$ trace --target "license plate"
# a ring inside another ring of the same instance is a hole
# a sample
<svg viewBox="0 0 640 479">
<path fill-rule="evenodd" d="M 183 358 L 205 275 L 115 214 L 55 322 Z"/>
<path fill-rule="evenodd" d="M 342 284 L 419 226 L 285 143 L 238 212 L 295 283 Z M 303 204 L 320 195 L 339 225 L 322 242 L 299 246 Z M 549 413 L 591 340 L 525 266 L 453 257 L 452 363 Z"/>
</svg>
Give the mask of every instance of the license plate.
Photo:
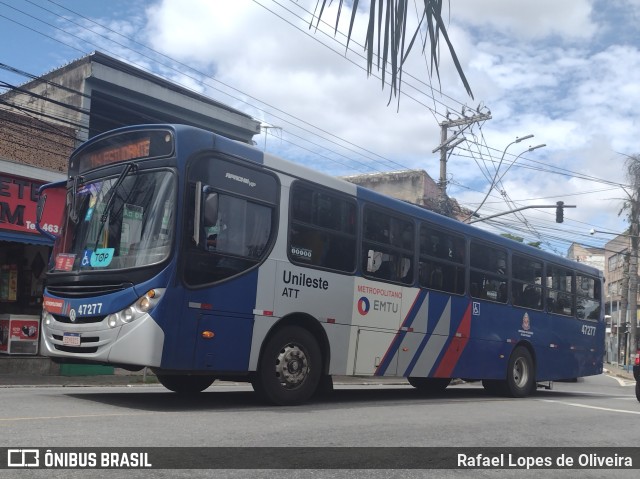
<svg viewBox="0 0 640 479">
<path fill-rule="evenodd" d="M 63 338 L 63 343 L 64 345 L 73 346 L 80 346 L 81 342 L 81 338 L 79 333 L 64 333 Z"/>
</svg>

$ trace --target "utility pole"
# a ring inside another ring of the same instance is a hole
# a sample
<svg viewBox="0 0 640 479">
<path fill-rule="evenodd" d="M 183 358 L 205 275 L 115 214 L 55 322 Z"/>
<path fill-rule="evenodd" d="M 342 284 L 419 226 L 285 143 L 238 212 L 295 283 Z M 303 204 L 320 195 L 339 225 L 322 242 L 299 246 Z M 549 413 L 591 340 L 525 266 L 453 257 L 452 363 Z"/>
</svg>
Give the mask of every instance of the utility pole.
<svg viewBox="0 0 640 479">
<path fill-rule="evenodd" d="M 474 123 L 491 119 L 491 113 L 478 113 L 469 117 L 465 117 L 455 120 L 447 120 L 440 123 L 441 131 L 441 144 L 431 152 L 435 153 L 440 149 L 440 164 L 439 193 L 438 205 L 439 213 L 450 216 L 449 202 L 446 194 L 447 178 L 447 160 L 448 152 L 465 139 L 461 138 L 457 139 L 459 132 L 448 139 L 448 128 L 464 126 Z"/>
<path fill-rule="evenodd" d="M 626 163 L 627 171 L 627 177 L 631 182 L 633 189 L 631 193 L 627 192 L 628 198 L 623 208 L 629 210 L 630 234 L 630 245 L 628 269 L 628 311 L 627 322 L 629 326 L 625 346 L 625 359 L 624 364 L 628 366 L 628 360 L 634 357 L 637 351 L 638 346 L 637 341 L 637 334 L 638 320 L 637 316 L 638 306 L 638 257 L 640 226 L 640 155 L 636 154 L 627 157 Z"/>
<path fill-rule="evenodd" d="M 628 359 L 634 358 L 637 350 L 637 317 L 638 303 L 637 299 L 638 295 L 638 273 L 639 213 L 640 205 L 638 202 L 637 194 L 631 210 L 631 219 L 632 219 L 630 232 L 631 238 L 631 251 L 629 265 L 629 303 L 628 307 L 629 313 L 629 344 L 626 348 L 626 353 L 625 364 L 629 364 Z"/>
</svg>

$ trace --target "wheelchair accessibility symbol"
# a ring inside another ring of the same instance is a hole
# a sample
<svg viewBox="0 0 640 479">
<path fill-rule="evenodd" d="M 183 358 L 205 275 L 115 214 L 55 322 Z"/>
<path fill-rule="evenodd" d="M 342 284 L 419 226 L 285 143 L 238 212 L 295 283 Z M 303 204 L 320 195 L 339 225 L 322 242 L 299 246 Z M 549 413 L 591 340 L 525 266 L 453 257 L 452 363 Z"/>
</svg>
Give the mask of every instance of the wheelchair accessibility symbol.
<svg viewBox="0 0 640 479">
<path fill-rule="evenodd" d="M 473 302 L 472 307 L 473 315 L 478 316 L 476 315 L 480 315 L 480 303 L 478 302 Z"/>
<path fill-rule="evenodd" d="M 90 260 L 93 251 L 89 249 L 88 249 L 84 251 L 83 258 L 81 264 L 83 266 L 89 266 L 91 261 Z"/>
</svg>

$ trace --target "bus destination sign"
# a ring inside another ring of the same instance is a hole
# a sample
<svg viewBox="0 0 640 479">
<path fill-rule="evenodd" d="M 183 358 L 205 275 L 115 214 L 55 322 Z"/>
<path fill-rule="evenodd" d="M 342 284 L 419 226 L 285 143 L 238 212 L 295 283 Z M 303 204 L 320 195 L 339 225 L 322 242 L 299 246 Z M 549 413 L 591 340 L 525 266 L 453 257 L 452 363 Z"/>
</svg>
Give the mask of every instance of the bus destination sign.
<svg viewBox="0 0 640 479">
<path fill-rule="evenodd" d="M 132 141 L 119 144 L 105 148 L 89 153 L 80 160 L 81 171 L 85 171 L 91 169 L 137 158 L 144 158 L 149 156 L 151 141 L 149 137 L 145 137 Z"/>
</svg>

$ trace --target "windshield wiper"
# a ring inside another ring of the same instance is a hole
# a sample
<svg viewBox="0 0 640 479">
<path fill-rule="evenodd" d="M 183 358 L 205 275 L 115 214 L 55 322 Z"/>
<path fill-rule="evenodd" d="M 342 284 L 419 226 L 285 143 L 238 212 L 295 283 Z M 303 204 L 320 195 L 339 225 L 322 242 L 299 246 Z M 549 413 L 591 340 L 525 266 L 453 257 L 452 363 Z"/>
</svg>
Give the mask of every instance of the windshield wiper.
<svg viewBox="0 0 640 479">
<path fill-rule="evenodd" d="M 130 172 L 135 171 L 137 167 L 135 163 L 131 162 L 126 164 L 123 170 L 113 186 L 110 190 L 110 195 L 106 203 L 100 219 L 100 224 L 94 247 L 94 251 L 97 249 L 100 238 L 111 209 L 114 203 L 116 193 L 123 182 Z"/>
<path fill-rule="evenodd" d="M 69 213 L 69 219 L 75 224 L 77 224 L 79 220 L 77 198 L 78 184 L 82 183 L 83 179 L 81 176 L 77 175 L 77 176 L 70 178 L 67 182 L 67 192 L 66 203 Z M 69 187 L 71 188 L 69 191 Z"/>
</svg>

